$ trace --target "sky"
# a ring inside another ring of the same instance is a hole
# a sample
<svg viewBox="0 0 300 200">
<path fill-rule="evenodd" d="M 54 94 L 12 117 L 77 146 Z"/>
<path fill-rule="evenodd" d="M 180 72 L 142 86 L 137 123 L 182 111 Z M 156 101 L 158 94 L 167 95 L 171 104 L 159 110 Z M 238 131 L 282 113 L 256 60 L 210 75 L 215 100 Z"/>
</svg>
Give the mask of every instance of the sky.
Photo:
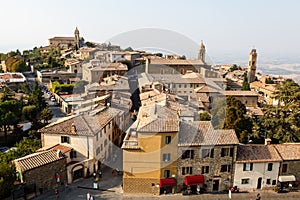
<svg viewBox="0 0 300 200">
<path fill-rule="evenodd" d="M 87 41 L 103 42 L 108 41 L 113 37 L 126 32 L 145 28 L 166 29 L 183 35 L 198 44 L 203 40 L 206 46 L 208 54 L 212 57 L 236 55 L 244 55 L 247 60 L 250 51 L 253 47 L 257 49 L 259 56 L 270 58 L 281 57 L 289 57 L 300 61 L 300 16 L 299 12 L 300 6 L 300 0 L 253 0 L 249 1 L 243 0 L 187 0 L 183 1 L 167 0 L 153 0 L 149 1 L 137 0 L 53 0 L 13 0 L 7 1 L 2 0 L 0 12 L 0 53 L 18 49 L 30 49 L 36 46 L 46 46 L 49 38 L 55 36 L 73 36 L 75 26 L 79 28 L 81 36 Z"/>
</svg>

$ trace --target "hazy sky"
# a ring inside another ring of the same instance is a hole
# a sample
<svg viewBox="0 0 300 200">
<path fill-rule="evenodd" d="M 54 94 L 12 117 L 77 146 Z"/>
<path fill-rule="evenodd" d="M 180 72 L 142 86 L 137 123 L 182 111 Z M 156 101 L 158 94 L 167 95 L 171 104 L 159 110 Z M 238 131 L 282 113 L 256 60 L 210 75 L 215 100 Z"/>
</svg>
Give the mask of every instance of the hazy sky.
<svg viewBox="0 0 300 200">
<path fill-rule="evenodd" d="M 73 36 L 74 29 L 77 25 L 81 35 L 88 41 L 94 41 L 101 42 L 121 33 L 142 28 L 161 28 L 171 30 L 183 34 L 198 43 L 203 39 L 210 55 L 220 55 L 228 53 L 243 54 L 247 57 L 250 50 L 254 45 L 258 50 L 259 54 L 268 56 L 277 55 L 283 56 L 290 55 L 300 55 L 300 0 L 253 0 L 249 1 L 243 0 L 187 0 L 183 1 L 167 0 L 153 0 L 149 1 L 137 0 L 54 0 L 11 0 L 1 1 L 0 18 L 0 52 L 18 49 L 29 49 L 34 47 L 47 45 L 49 38 L 55 36 Z"/>
</svg>

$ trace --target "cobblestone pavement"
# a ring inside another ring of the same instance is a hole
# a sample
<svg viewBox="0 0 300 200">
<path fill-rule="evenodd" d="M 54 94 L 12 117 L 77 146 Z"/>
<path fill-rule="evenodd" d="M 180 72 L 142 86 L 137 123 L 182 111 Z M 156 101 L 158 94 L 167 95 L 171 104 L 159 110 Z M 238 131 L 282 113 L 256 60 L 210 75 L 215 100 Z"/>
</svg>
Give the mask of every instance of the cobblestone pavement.
<svg viewBox="0 0 300 200">
<path fill-rule="evenodd" d="M 126 200 L 175 200 L 179 199 L 188 200 L 229 200 L 228 194 L 206 194 L 187 196 L 182 196 L 181 194 L 165 195 L 158 196 L 148 195 L 133 195 L 123 194 L 121 187 L 122 176 L 112 176 L 110 167 L 103 170 L 103 177 L 99 183 L 100 190 L 92 190 L 93 178 L 82 179 L 75 182 L 68 186 L 67 188 L 63 187 L 59 188 L 59 200 L 86 200 L 86 194 L 89 193 L 94 197 L 94 200 L 119 200 L 117 199 Z M 254 191 L 247 193 L 232 193 L 232 200 L 255 200 L 255 196 L 259 193 L 261 194 L 261 200 L 300 200 L 300 192 L 296 192 L 282 193 L 279 194 L 272 191 Z M 34 199 L 38 200 L 52 200 L 57 199 L 54 190 L 43 194 Z"/>
</svg>

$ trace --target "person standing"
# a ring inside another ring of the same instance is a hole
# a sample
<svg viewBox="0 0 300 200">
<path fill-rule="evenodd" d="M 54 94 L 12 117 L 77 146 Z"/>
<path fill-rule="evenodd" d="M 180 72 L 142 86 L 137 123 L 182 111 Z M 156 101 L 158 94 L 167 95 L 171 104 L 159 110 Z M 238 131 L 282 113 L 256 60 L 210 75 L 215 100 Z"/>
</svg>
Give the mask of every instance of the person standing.
<svg viewBox="0 0 300 200">
<path fill-rule="evenodd" d="M 256 197 L 256 200 L 261 200 L 261 197 L 259 192 Z"/>
</svg>

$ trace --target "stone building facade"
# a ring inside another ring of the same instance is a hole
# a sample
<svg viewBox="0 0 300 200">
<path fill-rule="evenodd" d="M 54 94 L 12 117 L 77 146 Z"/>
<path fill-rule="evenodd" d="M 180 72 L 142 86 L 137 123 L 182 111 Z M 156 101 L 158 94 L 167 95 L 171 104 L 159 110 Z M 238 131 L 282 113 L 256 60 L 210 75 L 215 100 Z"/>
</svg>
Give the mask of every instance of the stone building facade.
<svg viewBox="0 0 300 200">
<path fill-rule="evenodd" d="M 50 190 L 61 184 L 66 184 L 67 182 L 66 158 L 60 151 L 52 150 L 48 150 L 50 151 L 45 151 L 37 153 L 31 154 L 27 156 L 14 160 L 19 179 L 20 182 L 28 184 L 36 184 L 36 188 L 41 192 Z M 59 181 L 58 179 L 59 176 Z"/>
<path fill-rule="evenodd" d="M 233 177 L 235 169 L 235 165 L 234 164 L 236 160 L 237 146 L 239 142 L 235 134 L 234 130 L 214 130 L 210 122 L 198 121 L 192 122 L 181 122 L 180 127 L 178 147 L 178 163 L 177 186 L 177 190 L 180 191 L 190 185 L 192 192 L 196 192 L 196 186 L 200 187 L 202 191 L 213 192 L 227 190 L 228 188 L 233 186 Z M 190 178 L 197 177 L 202 177 L 202 180 L 196 180 L 191 184 L 188 183 Z"/>
<path fill-rule="evenodd" d="M 295 185 L 299 185 L 300 181 L 300 143 L 286 143 L 284 144 L 278 144 L 274 145 L 275 147 L 282 159 L 282 161 L 280 164 L 279 176 L 294 176 L 295 180 L 297 184 Z"/>
</svg>

